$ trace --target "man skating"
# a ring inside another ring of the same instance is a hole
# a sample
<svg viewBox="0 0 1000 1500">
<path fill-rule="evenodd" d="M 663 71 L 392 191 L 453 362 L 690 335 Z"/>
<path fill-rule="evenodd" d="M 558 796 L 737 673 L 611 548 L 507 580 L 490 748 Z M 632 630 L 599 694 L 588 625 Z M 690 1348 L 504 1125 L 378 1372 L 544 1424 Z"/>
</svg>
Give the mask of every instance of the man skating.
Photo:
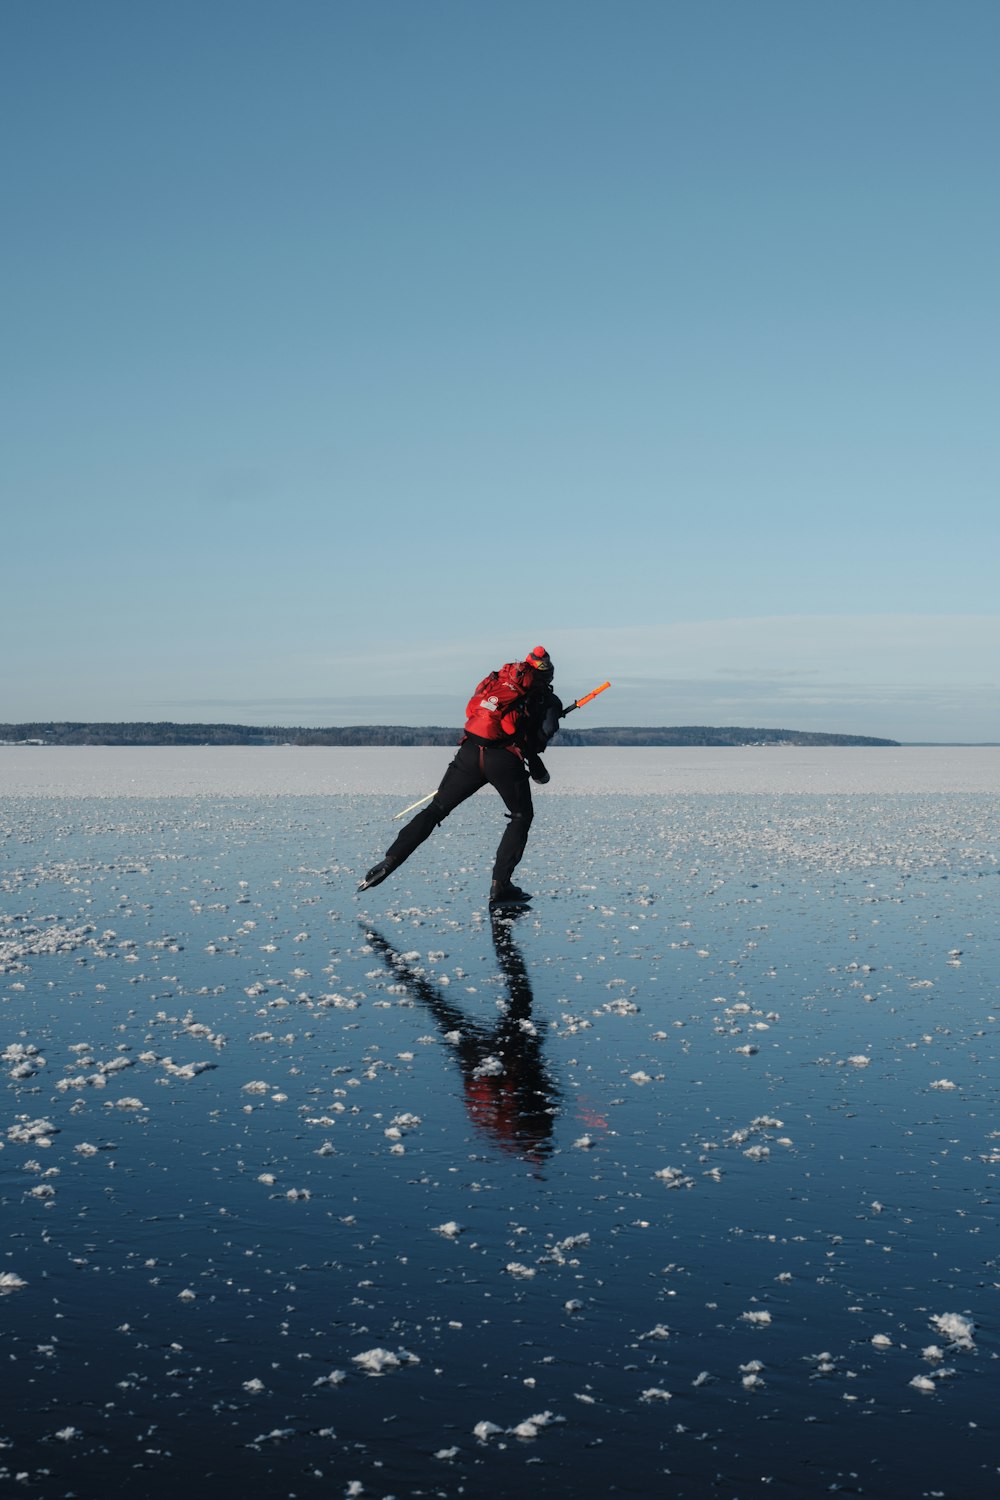
<svg viewBox="0 0 1000 1500">
<path fill-rule="evenodd" d="M 563 706 L 552 690 L 553 668 L 548 652 L 539 645 L 522 661 L 507 664 L 482 680 L 469 702 L 463 739 L 430 803 L 405 826 L 379 863 L 371 868 L 357 889 L 362 892 L 380 884 L 422 844 L 454 809 L 489 783 L 498 792 L 508 810 L 508 823 L 495 855 L 489 899 L 491 911 L 526 904 L 532 897 L 512 883 L 512 875 L 523 855 L 533 815 L 530 781 L 546 782 L 550 778 L 538 756 L 557 729 Z"/>
</svg>

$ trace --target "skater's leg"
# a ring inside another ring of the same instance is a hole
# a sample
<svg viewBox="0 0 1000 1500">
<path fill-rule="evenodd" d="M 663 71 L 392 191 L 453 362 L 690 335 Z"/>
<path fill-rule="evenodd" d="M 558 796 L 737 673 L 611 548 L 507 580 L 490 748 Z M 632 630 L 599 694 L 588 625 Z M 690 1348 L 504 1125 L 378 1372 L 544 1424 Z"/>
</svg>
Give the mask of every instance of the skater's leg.
<svg viewBox="0 0 1000 1500">
<path fill-rule="evenodd" d="M 405 825 L 385 856 L 396 868 L 415 850 L 456 807 L 475 793 L 486 782 L 478 764 L 478 754 L 472 745 L 463 745 L 449 765 L 439 787 L 430 803 Z"/>
<path fill-rule="evenodd" d="M 488 778 L 503 800 L 508 810 L 508 825 L 497 848 L 492 877 L 495 886 L 501 890 L 509 886 L 514 871 L 523 855 L 533 817 L 533 807 L 529 777 L 524 763 L 520 757 L 503 748 L 491 748 L 485 752 L 484 768 Z"/>
<path fill-rule="evenodd" d="M 443 819 L 461 803 L 480 789 L 486 779 L 479 765 L 479 749 L 468 743 L 461 746 L 446 771 L 439 787 L 430 803 L 410 820 L 390 846 L 382 860 L 368 872 L 359 889 L 364 890 L 377 885 L 410 856 L 433 832 Z"/>
</svg>

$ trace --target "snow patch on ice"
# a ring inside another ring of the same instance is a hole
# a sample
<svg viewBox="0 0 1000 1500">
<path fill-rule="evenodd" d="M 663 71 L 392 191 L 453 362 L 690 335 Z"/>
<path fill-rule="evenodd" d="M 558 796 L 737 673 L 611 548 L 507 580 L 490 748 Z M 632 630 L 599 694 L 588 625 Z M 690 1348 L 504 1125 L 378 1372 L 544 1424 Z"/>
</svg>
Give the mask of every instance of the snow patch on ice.
<svg viewBox="0 0 1000 1500">
<path fill-rule="evenodd" d="M 949 1346 L 966 1350 L 974 1349 L 974 1321 L 957 1313 L 944 1313 L 932 1317 L 929 1322 L 949 1341 Z"/>
<path fill-rule="evenodd" d="M 380 1375 L 400 1368 L 405 1365 L 419 1363 L 419 1358 L 402 1347 L 395 1352 L 383 1347 L 375 1347 L 353 1357 L 353 1362 L 370 1375 Z"/>
</svg>

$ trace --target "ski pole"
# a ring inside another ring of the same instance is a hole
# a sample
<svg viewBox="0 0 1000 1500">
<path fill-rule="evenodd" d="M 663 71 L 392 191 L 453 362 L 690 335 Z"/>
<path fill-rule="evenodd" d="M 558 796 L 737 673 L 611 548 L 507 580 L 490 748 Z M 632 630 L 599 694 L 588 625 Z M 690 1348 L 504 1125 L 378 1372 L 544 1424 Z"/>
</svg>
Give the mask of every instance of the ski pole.
<svg viewBox="0 0 1000 1500">
<path fill-rule="evenodd" d="M 589 702 L 599 694 L 611 686 L 610 680 L 605 682 L 586 695 L 582 697 L 563 709 L 560 717 L 564 717 L 575 710 Z"/>
<path fill-rule="evenodd" d="M 395 814 L 393 820 L 398 820 L 410 812 L 421 806 L 432 799 L 436 792 L 432 791 L 417 801 Z"/>
</svg>

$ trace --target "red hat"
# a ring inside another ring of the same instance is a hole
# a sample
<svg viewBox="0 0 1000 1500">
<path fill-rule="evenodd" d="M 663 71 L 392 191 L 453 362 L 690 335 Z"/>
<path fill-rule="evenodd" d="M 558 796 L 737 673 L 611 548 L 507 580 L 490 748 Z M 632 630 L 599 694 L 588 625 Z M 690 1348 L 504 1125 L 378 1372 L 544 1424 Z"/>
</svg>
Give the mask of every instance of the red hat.
<svg viewBox="0 0 1000 1500">
<path fill-rule="evenodd" d="M 547 673 L 552 672 L 552 663 L 545 646 L 536 646 L 529 654 L 526 659 L 527 664 L 531 666 L 537 671 Z"/>
</svg>

